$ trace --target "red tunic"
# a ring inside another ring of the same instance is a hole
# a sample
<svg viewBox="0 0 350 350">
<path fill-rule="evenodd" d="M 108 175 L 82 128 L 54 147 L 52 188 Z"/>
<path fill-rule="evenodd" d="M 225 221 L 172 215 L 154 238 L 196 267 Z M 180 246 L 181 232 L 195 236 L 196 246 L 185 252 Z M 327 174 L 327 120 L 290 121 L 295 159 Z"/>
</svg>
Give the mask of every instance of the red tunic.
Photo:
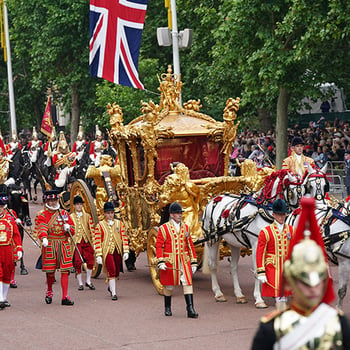
<svg viewBox="0 0 350 350">
<path fill-rule="evenodd" d="M 15 259 L 14 256 L 17 251 L 22 251 L 21 239 L 19 231 L 17 226 L 14 220 L 9 217 L 5 215 L 0 219 L 0 282 L 10 283 L 11 278 L 11 274 L 15 267 L 14 263 Z"/>
<path fill-rule="evenodd" d="M 256 256 L 257 272 L 258 275 L 266 275 L 268 282 L 262 284 L 262 296 L 269 297 L 279 297 L 281 279 L 282 277 L 282 268 L 288 250 L 290 238 L 294 234 L 294 230 L 293 226 L 285 224 L 282 232 L 279 232 L 276 222 L 275 222 L 261 230 L 259 234 Z"/>
<path fill-rule="evenodd" d="M 187 285 L 192 285 L 192 281 L 191 264 L 197 266 L 197 261 L 193 243 L 189 231 L 188 225 L 181 223 L 180 232 L 178 232 L 173 224 L 170 221 L 160 226 L 157 237 L 156 244 L 156 251 L 157 263 L 165 262 L 167 270 L 160 270 L 160 281 L 164 286 L 177 285 L 181 284 L 180 277 L 180 270 L 183 271 L 183 275 L 186 281 Z"/>
<path fill-rule="evenodd" d="M 64 231 L 64 223 L 71 225 L 71 235 L 73 236 L 75 232 L 74 229 L 74 224 L 68 212 L 62 209 L 61 212 L 64 222 L 57 211 L 53 211 L 46 209 L 39 212 L 35 220 L 36 227 L 35 228 L 35 233 L 36 231 L 40 240 L 41 240 L 45 237 L 48 239 L 49 243 L 47 247 L 42 247 L 43 272 L 53 272 L 57 269 L 64 271 L 69 271 L 73 267 L 70 246 L 68 241 L 69 233 Z"/>
</svg>

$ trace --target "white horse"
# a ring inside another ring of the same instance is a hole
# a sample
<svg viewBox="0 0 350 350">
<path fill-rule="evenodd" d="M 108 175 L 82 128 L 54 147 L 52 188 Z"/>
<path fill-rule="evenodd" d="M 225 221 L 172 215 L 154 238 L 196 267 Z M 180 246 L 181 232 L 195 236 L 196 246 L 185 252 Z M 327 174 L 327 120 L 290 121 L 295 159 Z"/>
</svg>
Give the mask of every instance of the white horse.
<svg viewBox="0 0 350 350">
<path fill-rule="evenodd" d="M 350 274 L 350 240 L 348 239 L 350 236 L 350 218 L 332 207 L 328 206 L 324 206 L 323 208 L 316 208 L 315 213 L 317 221 L 320 227 L 325 244 L 329 260 L 339 265 L 338 276 L 339 280 L 338 293 L 337 307 L 341 309 L 343 301 L 347 291 L 347 285 Z M 288 216 L 286 222 L 294 226 L 297 225 L 300 213 L 296 213 L 294 212 Z"/>
<path fill-rule="evenodd" d="M 237 195 L 226 195 L 218 196 L 211 200 L 206 207 L 203 216 L 202 223 L 202 227 L 208 241 L 205 245 L 205 257 L 204 262 L 208 262 L 212 283 L 212 288 L 216 301 L 228 301 L 220 289 L 217 277 L 217 265 L 218 249 L 221 239 L 224 239 L 231 249 L 231 273 L 233 280 L 233 285 L 237 303 L 246 303 L 247 301 L 241 289 L 238 278 L 238 263 L 241 247 L 252 248 L 252 255 L 254 271 L 256 270 L 256 265 L 255 256 L 259 232 L 264 227 L 272 223 L 274 218 L 271 215 L 271 206 L 264 205 L 265 200 L 262 194 L 265 191 L 265 198 L 271 205 L 273 200 L 284 196 L 285 201 L 292 207 L 296 207 L 304 192 L 305 187 L 300 178 L 295 175 L 280 171 L 279 174 L 283 174 L 283 179 L 276 174 L 271 177 L 273 183 L 265 182 L 265 188 L 255 196 Z M 266 308 L 267 306 L 261 296 L 260 283 L 256 278 L 255 280 L 254 295 L 256 308 Z M 270 190 L 266 191 L 267 186 Z"/>
</svg>

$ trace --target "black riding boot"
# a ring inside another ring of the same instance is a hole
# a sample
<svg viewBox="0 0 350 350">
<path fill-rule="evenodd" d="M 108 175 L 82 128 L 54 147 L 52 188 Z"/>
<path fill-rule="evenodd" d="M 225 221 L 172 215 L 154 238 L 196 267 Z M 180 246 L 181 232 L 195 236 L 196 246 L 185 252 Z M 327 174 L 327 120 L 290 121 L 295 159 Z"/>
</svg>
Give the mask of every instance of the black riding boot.
<svg viewBox="0 0 350 350">
<path fill-rule="evenodd" d="M 171 296 L 164 296 L 165 313 L 165 316 L 172 316 L 171 305 Z"/>
<path fill-rule="evenodd" d="M 185 294 L 184 296 L 186 301 L 187 309 L 187 317 L 190 318 L 198 318 L 199 315 L 198 314 L 194 309 L 193 306 L 193 294 Z"/>
</svg>

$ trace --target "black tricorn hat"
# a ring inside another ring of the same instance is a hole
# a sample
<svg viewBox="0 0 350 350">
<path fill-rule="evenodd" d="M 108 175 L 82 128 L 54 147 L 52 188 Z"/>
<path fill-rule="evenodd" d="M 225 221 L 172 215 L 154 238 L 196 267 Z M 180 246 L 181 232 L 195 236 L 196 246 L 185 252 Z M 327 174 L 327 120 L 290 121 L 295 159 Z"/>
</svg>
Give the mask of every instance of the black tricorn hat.
<svg viewBox="0 0 350 350">
<path fill-rule="evenodd" d="M 73 204 L 84 203 L 83 199 L 80 195 L 76 195 L 78 196 L 75 196 L 73 200 Z"/>
<path fill-rule="evenodd" d="M 169 208 L 169 212 L 170 214 L 173 213 L 182 213 L 183 211 L 183 210 L 180 204 L 176 202 L 175 202 L 171 203 L 171 204 Z"/>
<path fill-rule="evenodd" d="M 280 214 L 284 214 L 288 212 L 287 206 L 285 201 L 282 199 L 278 199 L 274 201 L 272 205 L 272 209 L 273 213 Z"/>
<path fill-rule="evenodd" d="M 293 138 L 292 141 L 292 146 L 295 146 L 300 144 L 303 145 L 305 144 L 303 139 L 301 137 L 297 136 Z"/>
<path fill-rule="evenodd" d="M 110 211 L 114 211 L 115 208 L 113 203 L 111 202 L 106 202 L 104 205 L 104 212 Z"/>
</svg>

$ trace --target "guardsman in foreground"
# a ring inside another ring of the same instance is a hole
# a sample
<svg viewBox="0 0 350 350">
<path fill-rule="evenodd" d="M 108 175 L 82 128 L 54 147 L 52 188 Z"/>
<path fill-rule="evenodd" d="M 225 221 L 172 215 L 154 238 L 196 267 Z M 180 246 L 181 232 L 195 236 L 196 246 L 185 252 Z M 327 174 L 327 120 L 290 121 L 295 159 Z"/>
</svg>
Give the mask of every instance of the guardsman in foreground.
<svg viewBox="0 0 350 350">
<path fill-rule="evenodd" d="M 196 273 L 197 265 L 197 261 L 193 243 L 190 234 L 188 225 L 181 222 L 183 210 L 179 203 L 173 202 L 169 208 L 170 220 L 159 227 L 156 243 L 156 254 L 158 267 L 160 271 L 160 281 L 164 287 L 165 316 L 172 316 L 171 305 L 171 298 L 174 286 L 182 284 L 187 307 L 187 316 L 190 318 L 198 318 L 198 313 L 194 310 L 193 303 L 193 297 L 192 274 Z"/>
<path fill-rule="evenodd" d="M 98 223 L 95 230 L 95 245 L 96 263 L 104 265 L 104 269 L 107 275 L 108 289 L 111 295 L 113 301 L 118 299 L 116 291 L 116 281 L 119 277 L 120 272 L 123 272 L 123 267 L 122 260 L 127 260 L 129 256 L 129 251 L 128 238 L 125 232 L 125 227 L 121 220 L 115 219 L 115 208 L 113 202 L 106 202 L 104 206 L 104 220 Z"/>
<path fill-rule="evenodd" d="M 347 321 L 342 312 L 338 311 L 329 305 L 335 297 L 329 272 L 329 267 L 327 263 L 327 256 L 315 215 L 315 198 L 305 197 L 301 200 L 302 211 L 295 234 L 290 243 L 289 251 L 284 266 L 284 279 L 282 288 L 292 293 L 291 307 L 284 311 L 276 310 L 261 319 L 260 325 L 252 343 L 252 350 L 319 349 L 350 349 L 350 329 Z"/>
<path fill-rule="evenodd" d="M 0 309 L 11 306 L 10 305 L 7 300 L 8 291 L 10 286 L 11 276 L 15 267 L 15 260 L 21 259 L 22 255 L 22 249 L 20 233 L 14 219 L 6 215 L 5 214 L 6 200 L 4 197 L 0 197 Z"/>
<path fill-rule="evenodd" d="M 91 281 L 92 271 L 94 264 L 94 258 L 93 239 L 94 227 L 92 219 L 90 214 L 86 213 L 83 208 L 84 202 L 81 196 L 78 195 L 73 198 L 74 212 L 70 215 L 74 223 L 75 229 L 75 234 L 73 238 L 76 244 L 76 246 L 80 252 L 80 256 L 75 249 L 73 255 L 73 264 L 75 269 L 76 277 L 78 281 L 78 290 L 80 291 L 84 290 L 84 285 L 82 279 L 82 266 L 83 262 L 80 257 L 82 257 L 87 265 L 86 274 L 86 279 L 85 286 L 91 290 L 95 290 L 95 288 Z"/>
<path fill-rule="evenodd" d="M 46 273 L 47 289 L 45 300 L 46 304 L 51 304 L 53 297 L 53 284 L 55 280 L 55 272 L 58 268 L 61 271 L 62 305 L 73 305 L 74 303 L 68 296 L 68 287 L 69 273 L 73 266 L 70 245 L 68 239 L 74 235 L 74 224 L 68 212 L 64 210 L 60 210 L 58 199 L 59 192 L 55 190 L 44 191 L 43 200 L 45 204 L 45 209 L 39 212 L 35 220 L 35 231 L 42 243 L 42 271 Z"/>
</svg>

